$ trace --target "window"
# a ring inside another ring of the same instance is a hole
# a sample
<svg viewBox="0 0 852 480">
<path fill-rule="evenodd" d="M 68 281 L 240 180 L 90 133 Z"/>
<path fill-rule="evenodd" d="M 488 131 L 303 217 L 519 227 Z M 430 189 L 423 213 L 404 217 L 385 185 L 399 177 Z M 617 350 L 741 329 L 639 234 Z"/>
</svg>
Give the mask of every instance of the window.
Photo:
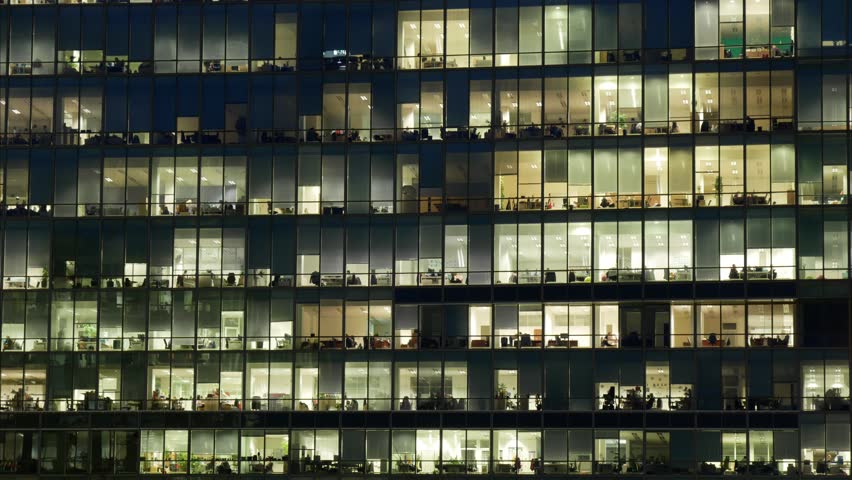
<svg viewBox="0 0 852 480">
<path fill-rule="evenodd" d="M 832 361 L 811 361 L 802 363 L 803 410 L 836 410 L 846 408 L 849 402 L 849 367 L 842 362 Z"/>
<path fill-rule="evenodd" d="M 278 433 L 274 431 L 249 431 L 242 431 L 240 448 L 241 454 L 240 473 L 248 473 L 260 470 L 273 474 L 282 474 L 289 471 L 289 465 L 285 461 L 285 457 L 289 457 L 289 436 L 286 432 Z"/>
<path fill-rule="evenodd" d="M 701 305 L 698 309 L 698 324 L 700 340 L 699 347 L 721 347 L 725 346 L 744 347 L 745 319 L 745 305 Z"/>
<path fill-rule="evenodd" d="M 792 304 L 749 304 L 748 310 L 749 347 L 790 347 L 794 345 L 794 318 Z"/>
<path fill-rule="evenodd" d="M 141 434 L 141 444 L 140 473 L 149 474 L 188 473 L 188 435 L 186 430 L 143 430 Z"/>
</svg>

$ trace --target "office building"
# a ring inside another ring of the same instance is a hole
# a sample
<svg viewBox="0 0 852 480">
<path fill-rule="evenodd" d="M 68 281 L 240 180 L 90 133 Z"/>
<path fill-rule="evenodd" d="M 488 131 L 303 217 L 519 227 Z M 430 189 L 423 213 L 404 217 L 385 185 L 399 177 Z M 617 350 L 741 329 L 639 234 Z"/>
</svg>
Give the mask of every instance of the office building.
<svg viewBox="0 0 852 480">
<path fill-rule="evenodd" d="M 850 159 L 852 10 L 844 0 L 326 0 L 320 1 L 4 0 L 0 6 L 0 338 L 0 476 L 14 478 L 275 477 L 462 477 L 667 475 L 678 480 L 715 475 L 809 477 L 850 475 Z"/>
</svg>

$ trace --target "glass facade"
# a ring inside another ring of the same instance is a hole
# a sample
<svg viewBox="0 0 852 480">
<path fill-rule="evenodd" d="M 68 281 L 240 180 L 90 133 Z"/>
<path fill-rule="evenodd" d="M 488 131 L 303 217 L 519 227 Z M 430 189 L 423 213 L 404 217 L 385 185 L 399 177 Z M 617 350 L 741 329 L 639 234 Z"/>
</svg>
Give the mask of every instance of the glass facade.
<svg viewBox="0 0 852 480">
<path fill-rule="evenodd" d="M 852 469 L 850 401 L 850 169 L 852 165 L 852 10 L 844 0 L 330 0 L 318 1 L 0 0 L 0 476 L 14 478 L 271 477 L 460 477 L 666 475 L 677 480 L 702 476 L 848 476 Z"/>
</svg>

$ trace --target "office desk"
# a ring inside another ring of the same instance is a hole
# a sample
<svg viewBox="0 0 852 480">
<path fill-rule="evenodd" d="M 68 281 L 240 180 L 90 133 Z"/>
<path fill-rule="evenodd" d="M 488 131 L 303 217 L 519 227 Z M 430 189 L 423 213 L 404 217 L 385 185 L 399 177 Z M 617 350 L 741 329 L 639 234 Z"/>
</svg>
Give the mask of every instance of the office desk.
<svg viewBox="0 0 852 480">
<path fill-rule="evenodd" d="M 15 63 L 12 67 L 11 75 L 28 75 L 32 74 L 32 68 L 31 64 L 27 63 Z"/>
<path fill-rule="evenodd" d="M 209 399 L 197 400 L 196 410 L 211 411 L 219 411 L 219 398 L 207 398 Z"/>
<path fill-rule="evenodd" d="M 541 276 L 540 272 L 520 272 L 518 278 L 518 283 L 523 284 L 536 284 L 541 283 Z"/>
<path fill-rule="evenodd" d="M 622 196 L 618 198 L 617 204 L 619 209 L 628 208 L 638 208 L 642 207 L 642 202 L 640 197 L 636 196 L 630 196 L 626 197 Z"/>
<path fill-rule="evenodd" d="M 766 270 L 762 269 L 760 270 L 756 270 L 748 269 L 746 272 L 746 278 L 750 280 L 760 279 L 765 280 L 775 279 L 774 270 Z"/>
<path fill-rule="evenodd" d="M 549 474 L 556 474 L 561 473 L 565 474 L 569 473 L 568 465 L 564 464 L 544 464 L 542 468 L 542 473 Z"/>
<path fill-rule="evenodd" d="M 454 464 L 445 463 L 440 466 L 439 469 L 442 472 L 448 474 L 464 474 L 468 472 L 468 468 L 467 465 L 460 463 L 452 463 Z"/>
<path fill-rule="evenodd" d="M 690 281 L 692 277 L 691 275 L 691 271 L 681 269 L 674 272 L 674 278 L 672 278 L 676 281 Z"/>
<path fill-rule="evenodd" d="M 674 196 L 674 195 L 670 197 L 670 205 L 673 207 L 689 207 L 690 203 L 688 197 L 684 195 Z"/>
<path fill-rule="evenodd" d="M 563 347 L 574 348 L 578 347 L 578 340 L 554 339 L 552 339 L 547 341 L 547 347 Z"/>
<path fill-rule="evenodd" d="M 623 282 L 631 281 L 632 282 L 639 282 L 642 278 L 642 273 L 638 271 L 622 271 L 624 270 L 618 272 L 617 276 L 617 280 Z"/>
<path fill-rule="evenodd" d="M 321 277 L 320 284 L 323 286 L 337 286 L 335 287 L 343 286 L 344 282 L 344 275 L 322 275 Z"/>
<path fill-rule="evenodd" d="M 269 401 L 269 411 L 287 411 L 291 410 L 292 401 L 290 394 L 271 394 Z"/>
<path fill-rule="evenodd" d="M 438 68 L 443 68 L 444 62 L 443 64 L 443 59 L 439 58 L 431 58 L 423 61 L 422 66 L 423 69 Z"/>
<path fill-rule="evenodd" d="M 517 210 L 542 210 L 542 201 L 538 199 L 520 199 L 517 204 Z"/>
<path fill-rule="evenodd" d="M 420 277 L 420 282 L 419 280 L 420 285 L 441 285 L 441 274 L 426 274 L 421 274 Z"/>
</svg>

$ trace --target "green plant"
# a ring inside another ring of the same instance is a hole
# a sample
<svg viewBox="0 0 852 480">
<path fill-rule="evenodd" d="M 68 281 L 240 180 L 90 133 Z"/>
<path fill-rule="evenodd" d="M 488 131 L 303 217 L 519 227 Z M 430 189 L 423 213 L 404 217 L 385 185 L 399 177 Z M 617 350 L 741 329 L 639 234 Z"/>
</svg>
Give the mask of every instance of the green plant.
<svg viewBox="0 0 852 480">
<path fill-rule="evenodd" d="M 721 176 L 717 176 L 714 183 L 714 189 L 717 194 L 721 192 L 722 188 L 722 180 Z"/>
<path fill-rule="evenodd" d="M 83 324 L 79 326 L 79 333 L 80 337 L 85 338 L 95 338 L 97 335 L 96 330 L 96 326 L 93 324 Z"/>
<path fill-rule="evenodd" d="M 509 397 L 508 396 L 508 390 L 505 384 L 501 383 L 498 386 L 498 397 L 503 398 Z"/>
<path fill-rule="evenodd" d="M 190 474 L 201 474 L 205 473 L 205 464 L 207 463 L 199 460 L 192 460 L 190 464 Z"/>
<path fill-rule="evenodd" d="M 622 113 L 618 113 L 612 110 L 609 114 L 609 122 L 622 124 L 626 123 L 627 119 L 626 115 Z"/>
</svg>

